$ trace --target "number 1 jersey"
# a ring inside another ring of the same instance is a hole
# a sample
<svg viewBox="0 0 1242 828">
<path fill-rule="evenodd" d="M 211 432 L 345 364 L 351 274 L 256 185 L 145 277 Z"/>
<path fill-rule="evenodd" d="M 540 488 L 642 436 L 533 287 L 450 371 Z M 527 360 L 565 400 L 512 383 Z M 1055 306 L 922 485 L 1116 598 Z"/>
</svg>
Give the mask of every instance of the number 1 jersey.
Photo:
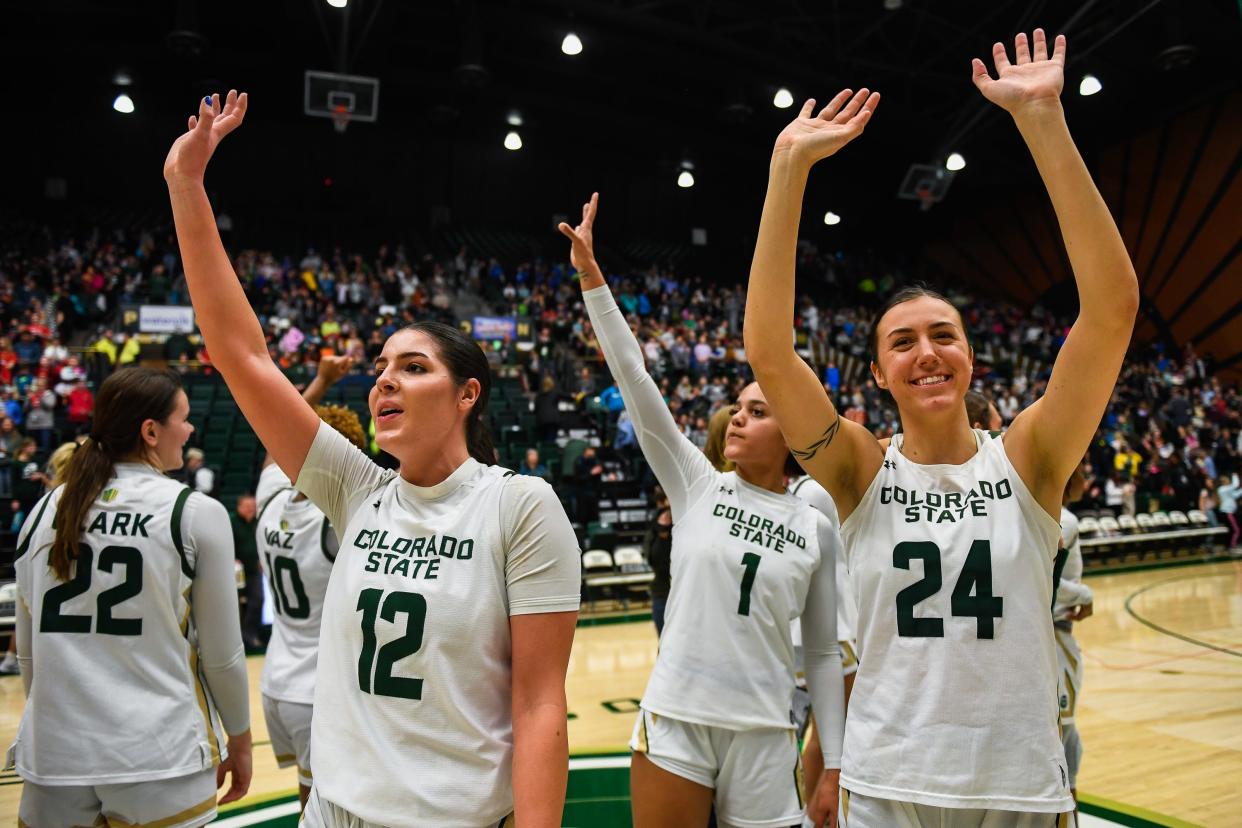
<svg viewBox="0 0 1242 828">
<path fill-rule="evenodd" d="M 322 424 L 296 482 L 339 530 L 341 542 L 324 601 L 314 701 L 312 767 L 318 796 L 371 823 L 393 827 L 430 825 L 475 828 L 496 823 L 513 811 L 510 615 L 577 611 L 581 580 L 578 544 L 560 502 L 546 482 L 468 459 L 440 484 L 421 488 L 379 467 L 329 426 Z"/>
<path fill-rule="evenodd" d="M 894 436 L 881 468 L 856 509 L 842 524 L 858 617 L 857 635 L 862 657 L 849 704 L 841 780 L 842 787 L 863 795 L 941 807 L 1010 810 L 1057 813 L 1073 808 L 1057 723 L 1055 646 L 1049 617 L 1053 567 L 1061 528 L 1028 491 L 1005 453 L 1003 440 L 975 430 L 978 453 L 961 465 L 919 465 L 901 455 L 902 435 Z"/>
</svg>

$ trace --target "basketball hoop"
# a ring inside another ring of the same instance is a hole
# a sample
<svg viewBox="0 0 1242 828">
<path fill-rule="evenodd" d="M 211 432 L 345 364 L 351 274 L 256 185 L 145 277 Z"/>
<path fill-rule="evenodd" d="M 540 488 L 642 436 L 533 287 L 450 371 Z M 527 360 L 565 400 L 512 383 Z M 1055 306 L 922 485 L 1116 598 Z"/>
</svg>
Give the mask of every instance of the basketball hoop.
<svg viewBox="0 0 1242 828">
<path fill-rule="evenodd" d="M 334 106 L 331 115 L 335 131 L 339 134 L 345 132 L 351 119 L 351 114 L 344 104 Z"/>
</svg>

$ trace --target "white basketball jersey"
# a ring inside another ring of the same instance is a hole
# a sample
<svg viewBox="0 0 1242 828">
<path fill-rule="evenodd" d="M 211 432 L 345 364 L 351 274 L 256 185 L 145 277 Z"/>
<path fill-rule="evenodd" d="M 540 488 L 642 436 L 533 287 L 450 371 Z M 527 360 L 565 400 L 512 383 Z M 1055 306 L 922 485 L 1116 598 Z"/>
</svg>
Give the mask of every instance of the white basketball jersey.
<svg viewBox="0 0 1242 828">
<path fill-rule="evenodd" d="M 256 494 L 262 508 L 256 524 L 256 541 L 261 566 L 269 584 L 273 607 L 273 623 L 260 682 L 261 693 L 273 699 L 304 704 L 313 704 L 316 666 L 324 597 L 336 552 L 337 544 L 328 519 L 309 499 L 300 497 L 280 468 L 273 464 L 263 469 Z"/>
<path fill-rule="evenodd" d="M 848 711 L 841 786 L 857 794 L 943 807 L 1053 812 L 1073 809 L 1057 724 L 1055 647 L 1049 617 L 1053 568 L 1061 527 L 1033 498 L 1007 458 L 1003 441 L 976 430 L 977 454 L 961 465 L 917 465 L 901 455 L 902 435 L 894 436 L 882 466 L 857 508 L 842 525 L 858 612 L 857 640 L 863 653 Z"/>
<path fill-rule="evenodd" d="M 115 473 L 89 511 L 70 580 L 61 582 L 48 566 L 61 487 L 44 497 L 34 510 L 18 549 L 16 564 L 19 592 L 32 617 L 32 657 L 37 668 L 14 746 L 17 771 L 25 780 L 47 785 L 92 785 L 137 782 L 184 776 L 219 764 L 225 753 L 225 738 L 198 663 L 197 637 L 189 601 L 195 563 L 194 550 L 182 542 L 182 518 L 188 498 L 205 497 L 147 467 L 135 464 L 117 464 Z"/>
<path fill-rule="evenodd" d="M 705 492 L 674 525 L 670 591 L 659 654 L 642 700 L 643 709 L 683 721 L 735 730 L 763 727 L 790 727 L 790 701 L 795 684 L 794 647 L 789 624 L 802 613 L 812 575 L 821 562 L 821 536 L 830 533 L 826 518 L 793 495 L 779 494 L 748 484 L 733 472 L 719 473 L 704 486 Z"/>
<path fill-rule="evenodd" d="M 1061 508 L 1061 537 L 1067 556 L 1060 576 L 1061 580 L 1076 584 L 1082 584 L 1083 563 L 1078 519 L 1069 509 Z M 1053 612 L 1054 619 L 1061 620 L 1067 619 L 1073 608 L 1081 604 L 1081 600 L 1067 603 L 1062 598 L 1070 598 L 1059 590 Z"/>
<path fill-rule="evenodd" d="M 481 826 L 495 824 L 512 812 L 511 613 L 577 610 L 580 581 L 579 550 L 567 519 L 546 482 L 468 460 L 436 486 L 420 487 L 374 465 L 332 429 L 323 424 L 298 479 L 298 487 L 317 500 L 340 531 L 341 543 L 324 601 L 314 699 L 312 768 L 318 796 L 373 824 L 389 826 Z M 516 525 L 504 510 L 514 497 L 537 489 L 555 508 L 535 514 L 533 522 Z M 549 572 L 564 568 L 554 597 L 524 597 L 513 582 L 529 563 L 523 583 L 536 583 Z M 534 536 L 555 559 L 520 559 L 517 550 Z"/>
<path fill-rule="evenodd" d="M 857 605 L 853 597 L 848 572 L 848 563 L 839 534 L 840 521 L 838 512 L 830 494 L 808 474 L 792 482 L 788 491 L 802 499 L 828 517 L 838 542 L 836 556 L 837 624 L 838 639 L 851 645 L 858 656 L 854 632 L 857 625 Z"/>
</svg>

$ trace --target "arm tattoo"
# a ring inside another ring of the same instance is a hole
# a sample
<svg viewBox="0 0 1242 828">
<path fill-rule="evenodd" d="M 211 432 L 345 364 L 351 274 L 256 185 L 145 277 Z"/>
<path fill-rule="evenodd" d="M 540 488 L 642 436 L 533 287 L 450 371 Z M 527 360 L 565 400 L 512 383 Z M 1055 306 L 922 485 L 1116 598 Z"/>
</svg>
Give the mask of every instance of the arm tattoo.
<svg viewBox="0 0 1242 828">
<path fill-rule="evenodd" d="M 840 417 L 839 412 L 834 412 L 835 416 L 833 421 L 827 428 L 819 439 L 806 448 L 801 450 L 797 449 L 790 449 L 793 455 L 799 462 L 812 459 L 821 449 L 829 445 L 833 440 L 838 432 L 840 421 Z"/>
</svg>

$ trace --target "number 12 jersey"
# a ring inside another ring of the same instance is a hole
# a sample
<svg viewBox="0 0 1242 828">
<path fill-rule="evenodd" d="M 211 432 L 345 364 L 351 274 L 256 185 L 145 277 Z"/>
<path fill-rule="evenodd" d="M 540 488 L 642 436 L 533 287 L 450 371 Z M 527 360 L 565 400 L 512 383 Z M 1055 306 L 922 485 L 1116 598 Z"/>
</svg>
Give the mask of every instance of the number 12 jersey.
<svg viewBox="0 0 1242 828">
<path fill-rule="evenodd" d="M 369 823 L 390 826 L 457 826 L 473 828 L 496 823 L 513 811 L 510 615 L 573 611 L 579 606 L 580 566 L 577 541 L 558 499 L 547 482 L 468 459 L 437 486 L 419 487 L 377 466 L 332 428 L 322 423 L 296 482 L 339 529 L 341 542 L 324 601 L 314 700 L 312 767 L 317 795 Z"/>
</svg>

